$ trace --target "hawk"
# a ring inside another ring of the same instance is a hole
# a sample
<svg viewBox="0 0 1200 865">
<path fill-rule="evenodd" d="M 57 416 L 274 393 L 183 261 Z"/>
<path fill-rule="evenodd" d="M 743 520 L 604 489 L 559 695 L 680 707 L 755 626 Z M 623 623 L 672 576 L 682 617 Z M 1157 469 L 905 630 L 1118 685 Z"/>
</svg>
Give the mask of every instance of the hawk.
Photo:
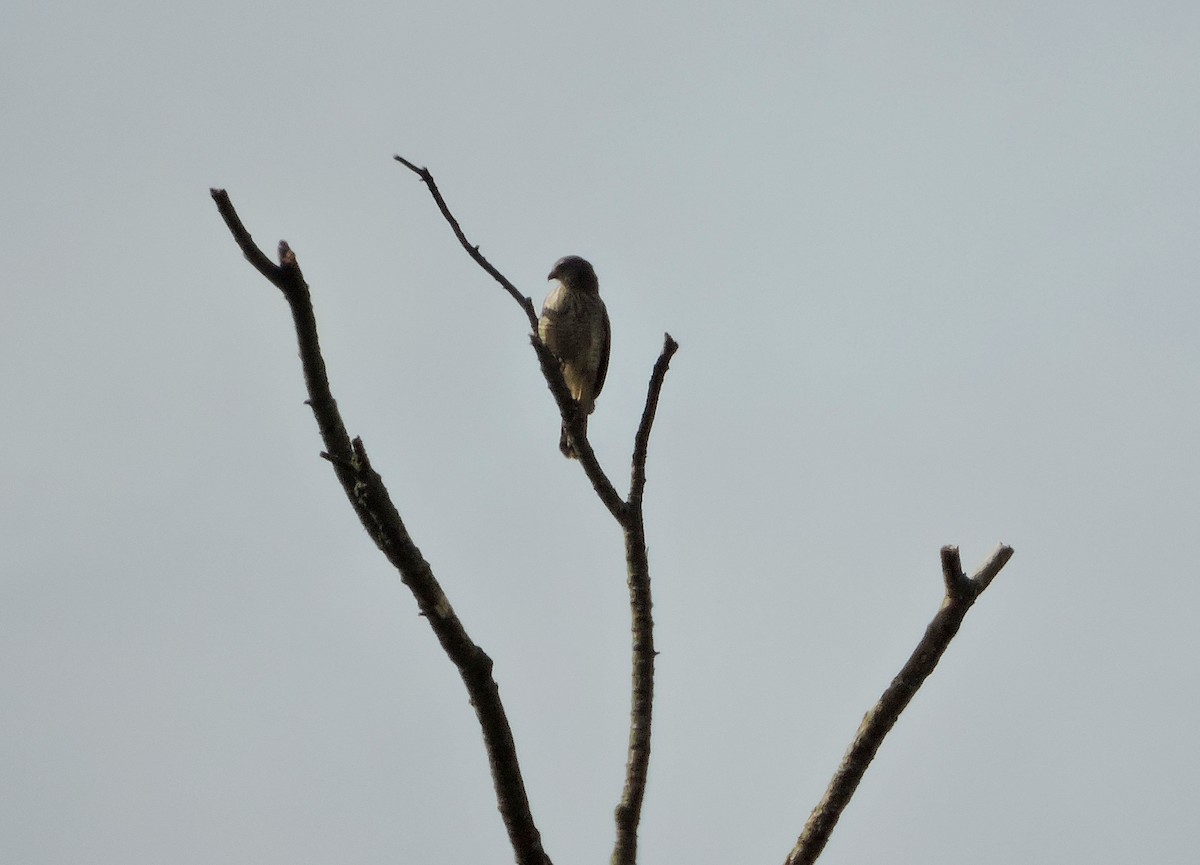
<svg viewBox="0 0 1200 865">
<path fill-rule="evenodd" d="M 585 430 L 588 415 L 593 412 L 596 398 L 604 385 L 609 359 L 611 334 L 607 312 L 599 293 L 598 279 L 591 264 L 579 256 L 566 256 L 556 262 L 547 278 L 557 282 L 545 299 L 538 325 L 539 338 L 559 361 L 568 387 L 579 408 Z M 561 431 L 559 447 L 564 456 L 574 459 L 578 456 L 564 421 Z"/>
</svg>

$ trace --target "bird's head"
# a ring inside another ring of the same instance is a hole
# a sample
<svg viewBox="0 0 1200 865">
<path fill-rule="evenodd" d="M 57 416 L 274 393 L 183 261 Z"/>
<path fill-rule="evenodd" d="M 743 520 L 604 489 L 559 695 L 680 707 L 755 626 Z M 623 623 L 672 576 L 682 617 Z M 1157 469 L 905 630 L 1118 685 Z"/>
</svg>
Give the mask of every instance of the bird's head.
<svg viewBox="0 0 1200 865">
<path fill-rule="evenodd" d="M 588 261 L 578 256 L 571 255 L 559 259 L 554 265 L 547 278 L 549 280 L 557 279 L 570 289 L 598 292 L 598 279 L 592 266 Z"/>
</svg>

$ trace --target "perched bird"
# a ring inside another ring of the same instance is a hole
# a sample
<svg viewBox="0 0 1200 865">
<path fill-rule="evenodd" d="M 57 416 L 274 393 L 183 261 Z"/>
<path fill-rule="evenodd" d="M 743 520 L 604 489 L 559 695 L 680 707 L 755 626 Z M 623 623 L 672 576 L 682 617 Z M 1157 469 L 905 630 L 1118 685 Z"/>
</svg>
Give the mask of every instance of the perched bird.
<svg viewBox="0 0 1200 865">
<path fill-rule="evenodd" d="M 593 412 L 596 398 L 604 385 L 609 359 L 611 334 L 607 311 L 599 295 L 598 279 L 591 264 L 579 256 L 566 256 L 556 262 L 547 278 L 557 282 L 545 299 L 538 325 L 538 336 L 560 362 L 566 383 L 579 408 L 585 429 L 588 415 Z M 560 449 L 567 458 L 579 458 L 564 422 L 560 437 Z"/>
</svg>

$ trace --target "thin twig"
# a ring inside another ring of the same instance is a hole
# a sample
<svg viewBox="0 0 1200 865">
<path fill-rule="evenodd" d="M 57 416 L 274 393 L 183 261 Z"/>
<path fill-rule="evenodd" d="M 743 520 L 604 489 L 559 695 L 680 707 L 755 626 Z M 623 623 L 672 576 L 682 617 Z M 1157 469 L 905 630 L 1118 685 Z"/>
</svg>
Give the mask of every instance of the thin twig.
<svg viewBox="0 0 1200 865">
<path fill-rule="evenodd" d="M 631 503 L 640 503 L 643 495 L 646 479 L 645 468 L 650 434 L 657 408 L 658 401 L 671 358 L 679 348 L 678 344 L 668 333 L 664 335 L 663 349 L 653 369 L 642 418 L 635 436 L 635 445 L 632 460 L 631 479 L 629 499 Z"/>
<path fill-rule="evenodd" d="M 257 247 L 243 225 L 225 191 L 213 189 L 212 196 L 233 237 L 250 263 L 283 292 L 292 310 L 309 397 L 326 449 L 325 454 L 365 528 L 399 573 L 464 682 L 484 735 L 497 801 L 519 865 L 550 865 L 531 813 L 510 728 L 492 674 L 493 661 L 469 637 L 442 590 L 429 565 L 412 540 L 380 476 L 373 469 L 360 438 L 351 441 L 331 393 L 319 345 L 309 290 L 295 257 L 286 243 L 280 243 L 280 265 L 276 266 Z"/>
<path fill-rule="evenodd" d="M 481 254 L 478 245 L 470 243 L 442 196 L 432 175 L 427 168 L 418 166 L 398 154 L 393 158 L 418 175 L 428 188 L 438 207 L 466 252 L 507 291 L 526 313 L 534 333 L 538 332 L 538 316 L 532 299 L 524 295 Z"/>
<path fill-rule="evenodd" d="M 785 861 L 787 865 L 811 865 L 820 855 L 841 815 L 886 736 L 927 677 L 931 674 L 956 633 L 971 606 L 1013 554 L 1012 547 L 1000 545 L 971 579 L 962 574 L 957 547 L 942 547 L 943 575 L 947 588 L 942 604 L 913 653 L 873 708 L 866 714 L 849 748 L 820 801 L 811 814 L 795 846 Z"/>
</svg>

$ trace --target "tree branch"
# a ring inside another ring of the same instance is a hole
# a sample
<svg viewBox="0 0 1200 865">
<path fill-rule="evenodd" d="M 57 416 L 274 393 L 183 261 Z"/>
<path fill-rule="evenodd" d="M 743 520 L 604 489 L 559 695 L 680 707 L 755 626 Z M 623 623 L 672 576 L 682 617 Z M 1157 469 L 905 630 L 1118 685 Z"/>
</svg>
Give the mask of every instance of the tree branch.
<svg viewBox="0 0 1200 865">
<path fill-rule="evenodd" d="M 625 540 L 628 588 L 630 593 L 632 641 L 632 686 L 629 745 L 623 794 L 615 811 L 616 839 L 611 862 L 615 865 L 632 865 L 636 862 L 637 834 L 649 766 L 653 691 L 654 659 L 652 604 L 642 505 L 646 476 L 646 463 L 649 439 L 660 395 L 671 358 L 680 346 L 666 333 L 663 350 L 653 370 L 644 411 L 635 439 L 628 500 L 622 500 L 598 461 L 588 439 L 577 406 L 568 389 L 559 362 L 540 339 L 533 302 L 523 295 L 470 244 L 438 189 L 430 172 L 398 155 L 394 158 L 419 176 L 428 188 L 445 220 L 470 256 L 517 300 L 529 318 L 532 331 L 530 340 L 545 378 L 576 449 L 579 462 L 602 503 L 622 528 Z"/>
<path fill-rule="evenodd" d="M 630 492 L 622 525 L 626 543 L 627 577 L 631 611 L 632 657 L 630 728 L 625 780 L 620 800 L 615 812 L 616 838 L 610 865 L 635 865 L 637 851 L 638 831 L 650 760 L 655 658 L 651 587 L 642 508 L 649 440 L 660 394 L 671 359 L 679 345 L 665 333 L 663 349 L 653 369 L 641 421 L 636 434 L 632 459 Z"/>
<path fill-rule="evenodd" d="M 667 332 L 664 336 L 663 349 L 653 369 L 642 418 L 635 436 L 635 445 L 632 460 L 630 492 L 629 499 L 631 504 L 636 502 L 640 506 L 646 481 L 645 468 L 650 434 L 669 363 L 680 346 Z"/>
<path fill-rule="evenodd" d="M 210 193 L 222 217 L 245 258 L 266 278 L 282 292 L 289 305 L 298 341 L 304 377 L 309 397 L 307 403 L 313 412 L 339 482 L 368 533 L 372 532 L 370 518 L 354 503 L 353 490 L 356 478 L 349 466 L 353 457 L 349 437 L 331 392 L 318 338 L 309 290 L 293 253 L 285 241 L 279 244 L 280 265 L 276 265 L 258 248 L 236 212 L 225 190 L 211 189 Z"/>
<path fill-rule="evenodd" d="M 785 861 L 786 865 L 810 865 L 817 860 L 845 808 L 886 736 L 927 677 L 931 674 L 958 630 L 968 610 L 1012 556 L 1013 548 L 1001 544 L 970 579 L 962 573 L 957 547 L 945 546 L 941 551 L 946 594 L 940 607 L 912 655 L 872 709 L 866 714 L 849 748 L 820 801 L 811 814 L 795 846 Z"/>
<path fill-rule="evenodd" d="M 543 374 L 560 410 L 560 414 L 577 444 L 579 460 L 601 501 L 619 523 L 622 519 L 624 503 L 599 464 L 585 433 L 575 403 L 566 384 L 559 362 L 544 344 L 539 336 L 538 317 L 532 299 L 522 294 L 509 279 L 500 272 L 480 253 L 478 245 L 471 244 L 441 193 L 431 173 L 427 168 L 418 166 L 400 155 L 395 155 L 394 159 L 416 174 L 427 187 L 441 213 L 464 249 L 472 259 L 509 293 L 526 314 L 531 326 L 531 344 L 537 355 Z"/>
<path fill-rule="evenodd" d="M 415 173 L 424 182 L 438 207 L 466 252 L 507 291 L 525 312 L 534 333 L 538 332 L 538 316 L 532 299 L 524 295 L 480 253 L 479 246 L 470 243 L 442 196 L 431 173 L 424 167 L 420 167 L 399 155 L 395 155 L 394 159 Z"/>
<path fill-rule="evenodd" d="M 409 534 L 379 475 L 373 470 L 361 439 L 350 440 L 330 390 L 319 346 L 310 293 L 294 255 L 285 242 L 280 243 L 280 265 L 274 265 L 256 245 L 242 223 L 225 191 L 214 189 L 210 193 L 241 251 L 256 269 L 282 291 L 292 311 L 311 406 L 318 423 L 328 458 L 351 504 L 368 533 L 398 571 L 404 584 L 409 588 L 443 648 L 460 673 L 482 729 L 499 807 L 518 865 L 551 865 L 531 814 L 511 732 L 492 673 L 493 661 L 471 640 L 443 592 L 430 567 Z"/>
<path fill-rule="evenodd" d="M 575 445 L 578 461 L 583 468 L 597 495 L 615 519 L 622 524 L 625 517 L 626 505 L 600 465 L 588 438 L 576 402 L 571 395 L 558 360 L 534 332 L 530 337 L 530 342 L 537 355 L 541 369 Z"/>
</svg>

